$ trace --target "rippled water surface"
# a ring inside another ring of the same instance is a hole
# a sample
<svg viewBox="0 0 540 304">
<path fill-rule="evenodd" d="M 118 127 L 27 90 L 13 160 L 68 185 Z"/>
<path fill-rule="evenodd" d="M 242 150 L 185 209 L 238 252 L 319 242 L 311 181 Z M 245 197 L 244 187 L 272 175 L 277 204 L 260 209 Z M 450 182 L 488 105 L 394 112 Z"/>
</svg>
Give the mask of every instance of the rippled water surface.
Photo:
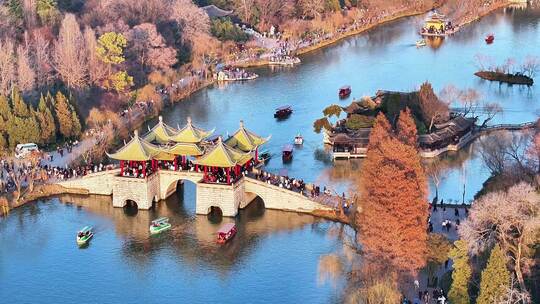
<svg viewBox="0 0 540 304">
<path fill-rule="evenodd" d="M 195 215 L 195 186 L 187 182 L 175 196 L 157 206 L 156 210 L 133 212 L 112 208 L 110 198 L 90 197 L 65 197 L 38 202 L 15 210 L 0 222 L 0 299 L 5 303 L 317 303 L 339 302 L 340 285 L 319 283 L 317 269 L 320 256 L 341 249 L 341 243 L 328 235 L 334 225 L 306 215 L 265 210 L 260 202 L 251 205 L 235 219 L 216 219 Z M 436 47 L 415 48 L 414 42 L 419 39 L 415 33 L 423 18 L 411 18 L 385 25 L 367 33 L 301 57 L 303 64 L 287 69 L 255 69 L 261 76 L 255 81 L 215 86 L 203 90 L 165 112 L 165 121 L 173 125 L 183 124 L 188 115 L 201 127 L 214 128 L 223 135 L 235 131 L 241 118 L 253 132 L 273 137 L 265 147 L 277 156 L 268 164 L 268 170 L 302 178 L 307 181 L 331 185 L 340 192 L 345 191 L 361 169 L 361 161 L 341 161 L 333 163 L 317 150 L 322 149 L 321 136 L 312 132 L 312 123 L 331 102 L 347 105 L 353 97 L 373 94 L 377 89 L 412 90 L 428 79 L 437 91 L 450 83 L 460 88 L 477 87 L 486 100 L 499 102 L 506 112 L 496 122 L 521 122 L 535 119 L 540 95 L 536 86 L 530 88 L 501 86 L 475 79 L 475 54 L 491 55 L 499 64 L 510 56 L 519 61 L 528 55 L 540 55 L 539 10 L 506 10 L 487 17 L 465 29 Z M 439 190 L 446 201 L 460 199 L 463 182 L 466 186 L 466 200 L 470 199 L 488 176 L 473 145 L 464 151 L 448 156 L 453 159 Z M 239 232 L 232 242 L 223 247 L 214 244 L 214 234 L 222 222 L 237 221 Z M 292 141 L 296 133 L 302 133 L 306 140 L 304 147 L 296 149 L 293 162 L 283 166 L 279 157 L 281 146 Z M 154 238 L 147 235 L 149 222 L 159 216 L 169 216 L 175 229 Z M 78 249 L 75 243 L 75 231 L 88 224 L 95 226 L 96 235 L 88 248 Z M 273 117 L 274 107 L 291 103 L 295 112 L 288 120 L 276 122 Z M 353 93 L 348 100 L 337 101 L 337 88 L 350 83 Z M 487 46 L 482 38 L 489 32 L 495 33 L 495 43 Z"/>
</svg>

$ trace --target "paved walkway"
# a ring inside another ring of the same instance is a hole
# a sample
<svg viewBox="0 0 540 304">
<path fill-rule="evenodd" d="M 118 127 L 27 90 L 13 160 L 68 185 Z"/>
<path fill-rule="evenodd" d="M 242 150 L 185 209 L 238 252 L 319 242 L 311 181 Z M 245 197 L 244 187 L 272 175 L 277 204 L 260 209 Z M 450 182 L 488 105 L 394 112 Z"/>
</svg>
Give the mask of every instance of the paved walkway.
<svg viewBox="0 0 540 304">
<path fill-rule="evenodd" d="M 456 227 L 456 220 L 459 219 L 461 223 L 466 217 L 465 208 L 460 205 L 456 205 L 459 213 L 458 217 L 455 214 L 455 207 L 437 207 L 437 211 L 431 211 L 431 221 L 433 224 L 433 232 L 445 235 L 450 240 L 451 244 L 459 238 Z M 407 297 L 414 303 L 413 299 L 418 298 L 418 291 L 428 290 L 430 294 L 430 303 L 437 303 L 433 297 L 433 292 L 434 288 L 427 288 L 427 280 L 428 274 L 424 271 L 422 271 L 419 276 L 420 289 L 416 289 L 413 282 L 410 283 L 409 291 Z M 450 260 L 446 269 L 444 264 L 438 267 L 438 268 L 435 272 L 436 277 L 438 278 L 439 282 L 445 273 L 452 270 L 452 261 Z M 452 224 L 450 229 L 448 230 L 442 226 L 443 221 L 450 220 Z M 424 303 L 423 300 L 417 303 Z"/>
<path fill-rule="evenodd" d="M 55 167 L 66 167 L 86 152 L 97 142 L 97 138 L 94 136 L 85 139 L 81 141 L 72 149 L 71 153 L 68 153 L 66 149 L 64 149 L 63 157 L 56 151 L 45 152 L 46 157 L 41 161 L 42 165 L 49 165 Z M 51 155 L 53 156 L 52 162 L 47 156 Z"/>
</svg>

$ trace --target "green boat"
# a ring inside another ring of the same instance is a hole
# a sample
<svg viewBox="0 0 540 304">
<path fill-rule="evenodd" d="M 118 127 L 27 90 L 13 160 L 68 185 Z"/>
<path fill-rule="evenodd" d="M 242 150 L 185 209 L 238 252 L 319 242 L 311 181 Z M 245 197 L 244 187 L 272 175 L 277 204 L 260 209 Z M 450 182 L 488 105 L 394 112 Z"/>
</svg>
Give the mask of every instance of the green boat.
<svg viewBox="0 0 540 304">
<path fill-rule="evenodd" d="M 79 246 L 87 244 L 94 234 L 93 235 L 92 227 L 88 226 L 85 226 L 84 228 L 77 233 L 77 237 L 76 239 L 77 243 Z"/>
<path fill-rule="evenodd" d="M 157 234 L 162 232 L 166 230 L 168 230 L 172 227 L 170 223 L 169 222 L 169 218 L 165 217 L 162 217 L 151 222 L 150 228 L 149 229 L 151 234 Z"/>
</svg>

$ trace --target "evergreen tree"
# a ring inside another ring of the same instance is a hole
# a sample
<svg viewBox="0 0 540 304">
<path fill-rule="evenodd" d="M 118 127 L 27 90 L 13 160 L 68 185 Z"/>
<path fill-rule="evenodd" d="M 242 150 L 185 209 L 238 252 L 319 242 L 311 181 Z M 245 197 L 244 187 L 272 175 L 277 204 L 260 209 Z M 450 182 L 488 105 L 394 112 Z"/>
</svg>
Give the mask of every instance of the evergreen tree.
<svg viewBox="0 0 540 304">
<path fill-rule="evenodd" d="M 507 268 L 506 263 L 506 258 L 498 244 L 492 249 L 486 268 L 482 271 L 479 296 L 477 300 L 477 304 L 492 304 L 501 298 L 505 293 L 510 284 L 510 273 Z"/>
<path fill-rule="evenodd" d="M 78 136 L 81 134 L 82 128 L 79 118 L 76 112 L 74 111 L 72 111 L 72 125 L 73 127 L 72 132 L 72 136 Z"/>
<path fill-rule="evenodd" d="M 72 113 L 71 108 L 66 97 L 59 91 L 56 95 L 55 102 L 55 109 L 56 121 L 60 134 L 66 138 L 72 137 L 73 133 L 73 117 Z"/>
<path fill-rule="evenodd" d="M 398 136 L 401 141 L 409 145 L 417 146 L 417 130 L 415 122 L 410 110 L 407 106 L 403 111 L 400 112 L 399 118 L 397 124 Z"/>
<path fill-rule="evenodd" d="M 8 146 L 7 135 L 5 132 L 1 132 L 0 130 L 0 151 L 5 150 L 6 150 Z"/>
<path fill-rule="evenodd" d="M 38 124 L 34 117 L 23 117 L 13 116 L 9 121 L 8 129 L 9 139 L 8 137 L 9 147 L 14 148 L 18 143 L 39 142 L 40 136 L 40 132 Z"/>
<path fill-rule="evenodd" d="M 1 116 L 4 120 L 5 121 L 11 116 L 12 112 L 9 102 L 7 98 L 1 94 L 0 95 L 0 118 Z"/>
<path fill-rule="evenodd" d="M 40 127 L 41 133 L 41 143 L 47 143 L 51 142 L 54 138 L 56 132 L 56 128 L 54 118 L 48 106 L 44 96 L 42 94 L 38 105 L 38 110 L 36 114 L 36 117 Z"/>
<path fill-rule="evenodd" d="M 23 18 L 23 5 L 21 0 L 7 0 L 4 5 L 7 6 L 10 16 L 15 19 L 18 20 Z"/>
<path fill-rule="evenodd" d="M 472 271 L 469 264 L 468 245 L 465 240 L 459 240 L 454 243 L 454 248 L 450 251 L 449 256 L 453 261 L 452 285 L 451 286 L 448 294 L 449 300 L 452 304 L 469 304 L 470 300 L 468 292 L 468 285 L 472 275 Z"/>
<path fill-rule="evenodd" d="M 358 223 L 360 230 L 362 248 L 369 260 L 391 266 L 397 270 L 414 271 L 423 267 L 426 263 L 427 245 L 427 234 L 425 225 L 428 215 L 427 202 L 427 181 L 420 163 L 420 159 L 415 148 L 400 141 L 393 133 L 389 123 L 383 114 L 379 114 L 376 119 L 374 127 L 371 133 L 367 151 L 367 155 L 361 177 L 362 197 L 362 210 L 358 217 Z"/>
<path fill-rule="evenodd" d="M 23 99 L 21 93 L 18 89 L 19 88 L 13 88 L 12 91 L 11 98 L 11 102 L 13 106 L 13 111 L 14 115 L 21 117 L 29 117 L 31 113 L 28 106 Z"/>
</svg>

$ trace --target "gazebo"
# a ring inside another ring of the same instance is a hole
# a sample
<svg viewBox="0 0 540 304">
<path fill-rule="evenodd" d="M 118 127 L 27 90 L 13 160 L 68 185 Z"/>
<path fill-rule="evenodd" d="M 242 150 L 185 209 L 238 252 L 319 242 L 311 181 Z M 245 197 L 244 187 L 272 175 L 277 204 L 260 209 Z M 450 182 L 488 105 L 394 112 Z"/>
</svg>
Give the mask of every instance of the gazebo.
<svg viewBox="0 0 540 304">
<path fill-rule="evenodd" d="M 220 137 L 215 145 L 206 153 L 194 161 L 195 164 L 204 168 L 204 182 L 219 183 L 221 178 L 226 178 L 226 184 L 231 184 L 231 173 L 235 174 L 233 182 L 240 176 L 240 171 L 244 165 L 249 164 L 252 158 L 251 152 L 245 153 L 235 149 L 223 143 L 222 139 Z M 221 170 L 224 170 L 224 175 Z"/>
<path fill-rule="evenodd" d="M 116 152 L 112 154 L 107 154 L 110 158 L 115 159 L 120 161 L 121 176 L 125 176 L 125 162 L 128 162 L 129 176 L 137 177 L 141 176 L 145 178 L 147 175 L 147 162 L 154 159 L 159 156 L 162 152 L 158 146 L 154 145 L 143 139 L 138 135 L 138 131 L 134 131 L 134 136 L 131 140 Z M 154 169 L 153 165 L 152 169 Z"/>
<path fill-rule="evenodd" d="M 246 129 L 243 121 L 240 121 L 240 126 L 238 130 L 224 142 L 231 147 L 244 152 L 255 152 L 255 161 L 258 162 L 258 147 L 267 142 L 271 137 L 270 135 L 266 138 L 260 136 Z"/>
</svg>

